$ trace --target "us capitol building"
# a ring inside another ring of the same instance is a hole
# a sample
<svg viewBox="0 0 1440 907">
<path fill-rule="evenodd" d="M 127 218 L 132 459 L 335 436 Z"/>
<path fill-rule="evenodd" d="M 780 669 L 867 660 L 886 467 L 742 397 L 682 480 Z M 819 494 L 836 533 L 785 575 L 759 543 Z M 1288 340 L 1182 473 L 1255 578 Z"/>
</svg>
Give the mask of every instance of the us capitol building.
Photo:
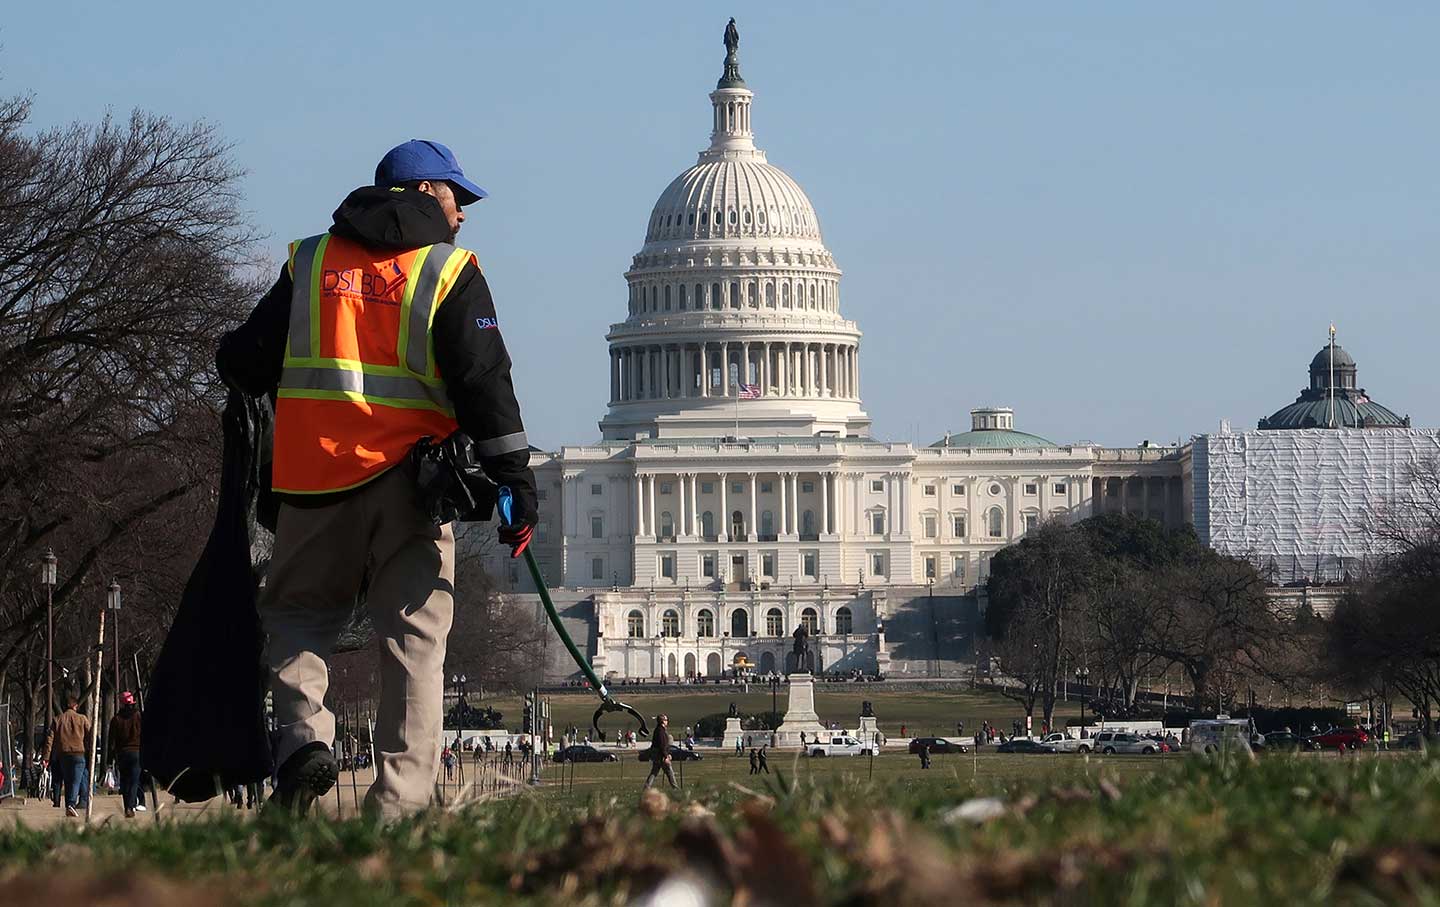
<svg viewBox="0 0 1440 907">
<path fill-rule="evenodd" d="M 601 674 L 624 678 L 717 677 L 739 668 L 766 673 L 782 669 L 794 627 L 806 623 L 821 670 L 932 674 L 967 657 L 978 629 L 976 587 L 986 579 L 989 557 L 1046 519 L 1081 519 L 1103 511 L 1136 513 L 1174 526 L 1194 521 L 1187 489 L 1189 447 L 1103 448 L 1088 444 L 1059 444 L 1019 429 L 1012 409 L 989 405 L 972 410 L 970 427 L 923 447 L 873 438 L 862 400 L 862 331 L 843 311 L 842 272 L 824 243 L 817 211 L 796 180 L 767 160 L 752 131 L 752 92 L 741 75 L 734 32 L 730 32 L 722 77 L 712 93 L 710 145 L 660 193 L 629 269 L 627 311 L 609 330 L 609 402 L 598 443 L 532 454 L 542 509 L 533 550 L 575 637 Z M 512 559 L 494 559 L 502 584 L 525 594 L 530 582 Z"/>
</svg>

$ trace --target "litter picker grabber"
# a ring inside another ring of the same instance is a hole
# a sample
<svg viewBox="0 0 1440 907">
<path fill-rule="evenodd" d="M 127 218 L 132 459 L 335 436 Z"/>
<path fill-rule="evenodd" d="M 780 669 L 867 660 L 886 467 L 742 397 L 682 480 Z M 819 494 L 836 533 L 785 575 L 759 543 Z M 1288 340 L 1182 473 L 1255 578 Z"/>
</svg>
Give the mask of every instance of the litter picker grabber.
<svg viewBox="0 0 1440 907">
<path fill-rule="evenodd" d="M 592 719 L 592 726 L 598 735 L 600 731 L 599 720 L 605 712 L 624 712 L 634 717 L 639 724 L 638 735 L 649 736 L 648 725 L 643 716 L 634 708 L 614 698 L 577 647 L 563 625 L 532 553 L 528 547 L 523 552 L 523 556 L 551 623 L 570 654 L 592 687 L 601 698 L 601 703 L 594 713 Z M 497 493 L 497 505 L 502 520 L 509 526 L 512 522 L 513 495 L 507 486 L 501 486 Z"/>
</svg>

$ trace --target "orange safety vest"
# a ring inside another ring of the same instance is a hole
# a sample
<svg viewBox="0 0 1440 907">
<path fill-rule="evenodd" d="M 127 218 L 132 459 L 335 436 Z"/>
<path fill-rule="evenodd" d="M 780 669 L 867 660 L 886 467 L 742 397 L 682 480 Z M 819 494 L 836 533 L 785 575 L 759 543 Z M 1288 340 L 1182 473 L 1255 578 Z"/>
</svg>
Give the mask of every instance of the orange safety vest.
<svg viewBox="0 0 1440 907">
<path fill-rule="evenodd" d="M 473 252 L 443 243 L 397 253 L 370 249 L 349 239 L 323 234 L 291 243 L 289 265 L 293 286 L 288 337 L 277 397 L 272 488 L 279 493 L 310 494 L 335 492 L 363 485 L 405 459 L 418 439 L 427 435 L 442 439 L 458 429 L 453 407 L 435 364 L 431 328 L 434 316 L 466 262 L 478 262 Z"/>
</svg>

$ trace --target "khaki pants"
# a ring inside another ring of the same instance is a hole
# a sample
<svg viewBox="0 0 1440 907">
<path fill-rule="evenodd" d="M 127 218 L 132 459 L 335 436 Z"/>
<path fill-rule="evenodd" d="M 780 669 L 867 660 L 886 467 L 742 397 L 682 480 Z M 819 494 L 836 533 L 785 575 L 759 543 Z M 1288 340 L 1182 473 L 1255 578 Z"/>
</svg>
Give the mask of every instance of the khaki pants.
<svg viewBox="0 0 1440 907">
<path fill-rule="evenodd" d="M 268 640 L 266 655 L 278 726 L 277 765 L 312 740 L 334 745 L 335 716 L 322 705 L 328 685 L 327 660 L 352 610 L 365 578 L 368 574 L 367 606 L 378 638 L 380 661 L 380 697 L 375 729 L 377 780 L 366 796 L 366 806 L 389 818 L 426 807 L 430 800 L 441 752 L 443 672 L 447 638 L 453 619 L 454 542 L 451 526 L 435 527 L 414 504 L 414 481 L 408 468 L 400 465 L 335 504 L 312 508 L 281 504 L 273 555 L 259 609 Z"/>
</svg>

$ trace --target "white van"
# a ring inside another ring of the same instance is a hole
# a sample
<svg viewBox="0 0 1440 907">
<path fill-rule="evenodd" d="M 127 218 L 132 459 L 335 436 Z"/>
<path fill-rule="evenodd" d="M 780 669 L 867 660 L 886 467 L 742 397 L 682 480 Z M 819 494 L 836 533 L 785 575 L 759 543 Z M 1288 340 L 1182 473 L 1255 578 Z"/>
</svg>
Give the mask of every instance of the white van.
<svg viewBox="0 0 1440 907">
<path fill-rule="evenodd" d="M 837 756 L 855 756 L 869 754 L 874 750 L 873 744 L 863 743 L 855 737 L 848 734 L 833 733 L 807 745 L 808 755 L 812 757 Z"/>
<path fill-rule="evenodd" d="M 1213 720 L 1200 720 L 1192 721 L 1189 726 L 1190 750 L 1195 753 L 1208 754 L 1230 751 L 1252 753 L 1251 740 L 1254 733 L 1250 719 L 1233 719 L 1225 717 L 1218 717 Z"/>
</svg>

